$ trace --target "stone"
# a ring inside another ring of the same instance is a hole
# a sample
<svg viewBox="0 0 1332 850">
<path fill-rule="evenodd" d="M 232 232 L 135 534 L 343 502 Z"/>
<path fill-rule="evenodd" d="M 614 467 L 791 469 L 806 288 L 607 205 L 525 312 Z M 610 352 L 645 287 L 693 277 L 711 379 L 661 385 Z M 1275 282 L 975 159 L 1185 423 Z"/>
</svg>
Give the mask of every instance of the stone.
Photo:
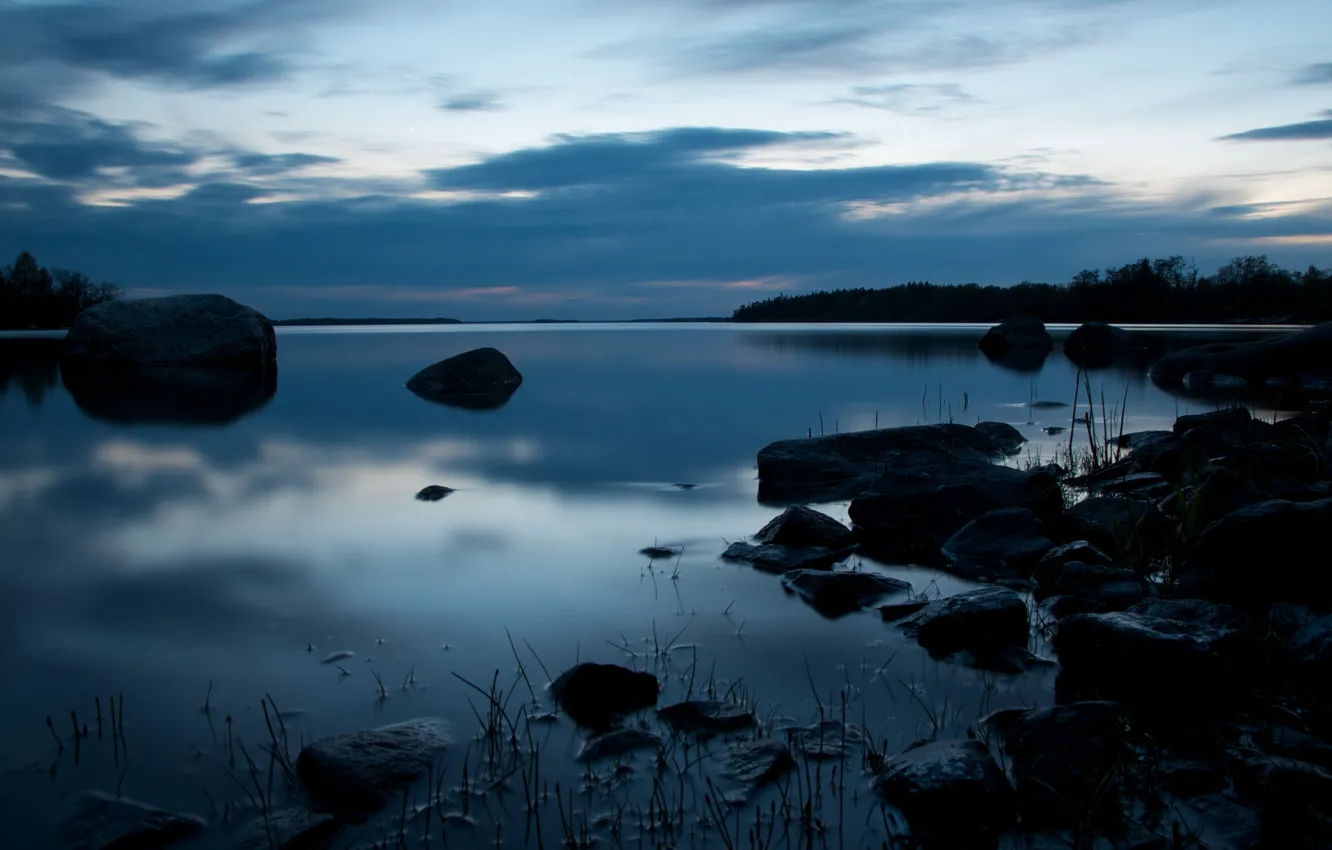
<svg viewBox="0 0 1332 850">
<path fill-rule="evenodd" d="M 1032 576 L 1041 588 L 1049 589 L 1053 587 L 1065 564 L 1075 561 L 1094 566 L 1109 566 L 1113 563 L 1110 557 L 1086 540 L 1078 540 L 1051 548 L 1040 560 L 1032 572 Z"/>
<path fill-rule="evenodd" d="M 1199 414 L 1179 416 L 1171 429 L 1175 435 L 1182 435 L 1202 427 L 1215 427 L 1223 431 L 1243 432 L 1252 420 L 1252 416 L 1246 407 L 1230 407 Z"/>
<path fill-rule="evenodd" d="M 853 753 L 861 753 L 865 740 L 865 736 L 861 729 L 853 724 L 844 724 L 838 720 L 827 720 L 802 727 L 788 727 L 777 731 L 785 734 L 793 749 L 809 759 L 818 760 L 841 760 Z"/>
<path fill-rule="evenodd" d="M 1018 316 L 990 328 L 981 340 L 978 346 L 987 356 L 995 357 L 1002 356 L 1015 349 L 1049 350 L 1053 348 L 1053 341 L 1040 317 L 1030 316 Z"/>
<path fill-rule="evenodd" d="M 783 574 L 798 570 L 830 570 L 838 563 L 847 559 L 857 548 L 853 546 L 837 551 L 821 547 L 790 547 L 770 544 L 754 545 L 738 541 L 728 546 L 721 556 L 724 560 L 747 561 L 756 569 L 767 573 Z"/>
<path fill-rule="evenodd" d="M 1207 850 L 1251 850 L 1262 845 L 1262 822 L 1259 814 L 1241 803 L 1231 794 L 1218 792 L 1203 795 L 1178 804 L 1183 823 L 1188 831 L 1198 834 Z"/>
<path fill-rule="evenodd" d="M 749 709 L 739 704 L 714 700 L 688 700 L 683 702 L 664 707 L 658 711 L 658 718 L 670 728 L 695 734 L 720 734 L 741 731 L 757 724 L 757 719 Z"/>
<path fill-rule="evenodd" d="M 1019 454 L 1023 446 L 1027 441 L 1017 429 L 1009 423 L 987 421 L 978 423 L 974 426 L 975 430 L 988 437 L 998 446 L 1004 455 L 1009 456 Z"/>
<path fill-rule="evenodd" d="M 1163 789 L 1183 800 L 1224 791 L 1229 784 L 1225 772 L 1224 765 L 1200 759 L 1170 759 L 1159 761 L 1156 766 L 1156 772 Z"/>
<path fill-rule="evenodd" d="M 1036 595 L 1041 599 L 1046 595 L 1063 595 L 1094 601 L 1099 609 L 1105 611 L 1124 610 L 1141 601 L 1149 595 L 1149 584 L 1133 570 L 1095 565 L 1090 565 L 1074 561 L 1066 564 L 1047 591 L 1043 590 Z"/>
<path fill-rule="evenodd" d="M 243 830 L 240 840 L 240 850 L 325 850 L 332 847 L 342 828 L 342 824 L 331 815 L 293 808 L 271 813 L 266 818 L 262 816 L 255 819 Z"/>
<path fill-rule="evenodd" d="M 988 578 L 1005 574 L 1029 575 L 1036 564 L 1054 546 L 1037 515 L 1027 508 L 1007 508 L 984 513 L 969 522 L 944 542 L 941 550 L 952 571 L 971 578 Z"/>
<path fill-rule="evenodd" d="M 1131 346 L 1131 337 L 1127 331 L 1100 321 L 1093 321 L 1082 324 L 1071 333 L 1064 343 L 1063 350 L 1070 359 L 1082 366 L 1098 366 L 1107 364 Z"/>
<path fill-rule="evenodd" d="M 79 313 L 62 345 L 62 359 L 117 366 L 233 367 L 243 369 L 265 369 L 275 364 L 277 347 L 273 326 L 262 314 L 221 295 L 205 294 L 104 302 Z"/>
<path fill-rule="evenodd" d="M 456 491 L 451 488 L 439 485 L 430 485 L 417 492 L 415 496 L 417 500 L 422 501 L 433 502 L 442 500 Z"/>
<path fill-rule="evenodd" d="M 1266 500 L 1266 494 L 1255 485 L 1233 470 L 1222 467 L 1215 467 L 1210 470 L 1202 484 L 1194 493 L 1188 511 L 1192 516 L 1193 527 L 1199 533 L 1214 521 L 1241 508 Z"/>
<path fill-rule="evenodd" d="M 450 405 L 486 409 L 503 405 L 522 383 L 523 377 L 503 353 L 490 346 L 460 353 L 423 369 L 407 380 L 407 388 L 422 398 Z"/>
<path fill-rule="evenodd" d="M 917 747 L 887 760 L 882 771 L 873 781 L 874 791 L 903 814 L 918 845 L 924 848 L 994 848 L 998 838 L 1014 820 L 1013 794 L 1007 779 L 984 745 L 974 740 L 944 740 Z"/>
<path fill-rule="evenodd" d="M 1325 682 L 1332 679 L 1332 614 L 1304 623 L 1290 638 L 1289 651 L 1294 660 L 1301 679 L 1308 683 Z"/>
<path fill-rule="evenodd" d="M 1167 537 L 1171 530 L 1170 523 L 1155 504 L 1123 497 L 1095 496 L 1083 500 L 1067 510 L 1064 514 L 1070 538 L 1085 539 L 1101 549 L 1116 552 L 1141 546 L 1150 550 Z"/>
<path fill-rule="evenodd" d="M 851 545 L 853 535 L 850 529 L 828 515 L 804 506 L 792 506 L 764 526 L 754 537 L 758 542 L 793 547 L 822 547 L 835 550 Z"/>
<path fill-rule="evenodd" d="M 659 695 L 659 685 L 656 677 L 648 673 L 636 671 L 616 665 L 584 662 L 562 673 L 550 686 L 552 697 L 578 725 L 595 730 L 605 730 L 616 718 L 655 706 Z"/>
<path fill-rule="evenodd" d="M 189 839 L 202 832 L 206 824 L 203 819 L 193 815 L 171 813 L 128 798 L 97 792 L 85 792 L 76 796 L 60 826 L 60 836 L 67 850 L 152 850 Z"/>
<path fill-rule="evenodd" d="M 745 799 L 764 786 L 780 777 L 796 765 L 787 745 L 771 739 L 763 739 L 754 741 L 735 743 L 727 749 L 725 774 L 740 786 L 739 799 Z"/>
<path fill-rule="evenodd" d="M 921 645 L 929 649 L 945 652 L 1001 644 L 1025 646 L 1029 635 L 1028 612 L 1022 597 L 1014 591 L 1003 588 L 992 587 L 964 592 L 932 602 L 899 624 L 916 638 Z"/>
<path fill-rule="evenodd" d="M 379 810 L 405 786 L 413 782 L 431 770 L 436 756 L 447 744 L 444 722 L 433 718 L 422 718 L 371 730 L 335 736 L 308 744 L 298 753 L 295 768 L 308 793 L 316 811 L 331 813 L 343 820 L 358 821 Z"/>
<path fill-rule="evenodd" d="M 662 737 L 652 732 L 635 728 L 623 728 L 612 730 L 592 737 L 583 742 L 576 757 L 579 762 L 588 763 L 607 758 L 615 758 L 643 749 L 659 749 L 662 744 Z"/>
<path fill-rule="evenodd" d="M 643 555 L 651 559 L 660 559 L 676 557 L 680 553 L 676 550 L 668 547 L 664 547 L 654 546 L 645 547 L 639 550 L 639 554 Z"/>
<path fill-rule="evenodd" d="M 1114 822 L 1122 816 L 1120 796 L 1113 785 L 1107 786 L 1130 761 L 1129 709 L 1121 704 L 1102 701 L 1088 701 L 1028 712 L 1014 723 L 1007 736 L 1006 749 L 1011 759 L 1019 813 L 1025 827 L 1073 827 L 1088 817 L 1094 822 Z"/>
<path fill-rule="evenodd" d="M 1048 626 L 1070 616 L 1089 613 L 1100 613 L 1104 610 L 1098 601 L 1076 596 L 1054 595 L 1041 600 L 1037 608 L 1037 622 L 1044 626 Z"/>
<path fill-rule="evenodd" d="M 887 596 L 908 592 L 912 589 L 908 582 L 874 573 L 855 571 L 794 570 L 785 574 L 782 580 L 783 588 L 799 596 L 821 614 L 830 618 L 835 618 L 861 610 Z"/>
<path fill-rule="evenodd" d="M 1264 838 L 1273 846 L 1292 847 L 1328 847 L 1332 832 L 1332 771 L 1292 758 L 1256 754 L 1236 760 L 1234 768 L 1236 790 L 1242 798 L 1256 802 L 1262 817 Z"/>
<path fill-rule="evenodd" d="M 1186 373 L 1196 370 L 1205 370 L 1241 378 L 1251 383 L 1260 384 L 1273 377 L 1298 380 L 1299 376 L 1311 370 L 1326 370 L 1332 366 L 1332 322 L 1299 331 L 1268 337 L 1252 342 L 1230 343 L 1214 343 L 1170 354 L 1155 363 L 1149 372 L 1153 382 L 1166 387 L 1177 385 Z"/>
<path fill-rule="evenodd" d="M 1128 474 L 1122 477 L 1103 482 L 1096 488 L 1102 495 L 1127 495 L 1139 499 L 1156 499 L 1172 494 L 1175 489 L 1160 472 L 1147 471 Z"/>
</svg>

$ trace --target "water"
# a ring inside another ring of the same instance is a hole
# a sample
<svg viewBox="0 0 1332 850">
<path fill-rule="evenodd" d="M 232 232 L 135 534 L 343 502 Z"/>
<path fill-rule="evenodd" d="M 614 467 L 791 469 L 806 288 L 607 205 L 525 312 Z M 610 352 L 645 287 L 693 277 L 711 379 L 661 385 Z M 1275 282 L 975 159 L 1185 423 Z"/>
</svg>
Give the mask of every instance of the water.
<svg viewBox="0 0 1332 850">
<path fill-rule="evenodd" d="M 773 724 L 817 720 L 820 702 L 864 725 L 893 752 L 934 731 L 960 735 L 987 710 L 1052 702 L 1053 673 L 1001 676 L 935 662 L 872 612 L 829 621 L 781 590 L 778 578 L 717 560 L 727 542 L 753 533 L 778 511 L 756 503 L 755 452 L 769 441 L 814 433 L 939 421 L 1008 420 L 1031 439 L 1027 455 L 1050 457 L 1066 439 L 1041 430 L 1069 423 L 1068 408 L 1025 408 L 1030 400 L 1070 401 L 1078 370 L 1058 352 L 1018 371 L 990 364 L 975 348 L 981 327 L 551 325 L 281 330 L 279 391 L 265 406 L 230 423 L 128 423 L 144 410 L 82 409 L 60 383 L 53 340 L 0 338 L 0 658 L 6 681 L 0 704 L 0 799 L 10 847 L 48 846 L 51 826 L 71 792 L 95 787 L 221 820 L 198 846 L 232 846 L 234 822 L 255 816 L 230 773 L 225 717 L 255 753 L 269 738 L 259 704 L 266 694 L 287 714 L 293 754 L 300 741 L 426 715 L 450 720 L 456 743 L 444 760 L 453 786 L 479 726 L 466 700 L 485 702 L 451 674 L 516 690 L 512 713 L 528 698 L 505 629 L 536 686 L 580 658 L 648 666 L 667 681 L 663 703 L 684 696 L 687 676 L 750 696 Z M 406 378 L 428 363 L 482 344 L 503 349 L 526 378 L 518 392 L 497 411 L 465 410 L 427 403 L 403 389 Z M 1216 402 L 1170 397 L 1144 378 L 1152 355 L 1212 338 L 1253 337 L 1266 330 L 1142 330 L 1152 352 L 1091 375 L 1113 407 L 1127 397 L 1127 430 L 1168 428 L 1178 414 L 1213 408 Z M 843 803 L 824 800 L 828 842 L 879 847 L 884 827 L 869 811 L 858 751 L 850 760 Z M 541 729 L 543 778 L 579 790 L 587 779 L 572 759 L 580 734 L 566 721 Z M 578 795 L 577 816 L 646 807 L 652 790 L 648 757 L 640 755 L 638 780 Z M 470 803 L 477 831 L 451 833 L 454 842 L 493 842 L 498 821 L 506 846 L 523 845 L 523 802 L 504 813 L 491 796 Z M 93 699 L 123 694 L 127 758 L 96 737 Z M 932 570 L 864 561 L 858 566 L 906 578 L 920 591 L 948 594 L 966 584 Z M 717 775 L 707 760 L 687 777 L 686 826 L 701 831 L 703 771 Z M 685 549 L 678 561 L 650 564 L 636 550 L 654 543 Z M 440 503 L 417 502 L 412 495 L 430 483 L 458 490 Z M 70 710 L 91 730 L 74 763 Z M 363 842 L 397 830 L 397 813 L 359 836 Z M 558 843 L 560 819 L 545 808 L 546 840 Z M 344 674 L 319 659 L 345 649 Z M 66 746 L 62 755 L 45 726 L 49 715 Z M 823 508 L 845 521 L 845 502 Z M 674 638 L 667 663 L 652 657 Z"/>
</svg>

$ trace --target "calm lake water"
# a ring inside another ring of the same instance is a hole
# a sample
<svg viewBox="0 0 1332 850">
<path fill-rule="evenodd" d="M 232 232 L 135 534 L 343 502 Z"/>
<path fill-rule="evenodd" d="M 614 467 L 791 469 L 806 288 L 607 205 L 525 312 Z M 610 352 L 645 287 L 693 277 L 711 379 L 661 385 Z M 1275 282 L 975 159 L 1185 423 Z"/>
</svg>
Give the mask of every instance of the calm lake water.
<svg viewBox="0 0 1332 850">
<path fill-rule="evenodd" d="M 268 404 L 232 423 L 180 425 L 110 421 L 86 413 L 62 386 L 52 343 L 6 337 L 0 349 L 0 662 L 6 679 L 0 701 L 0 802 L 8 847 L 49 847 L 51 826 L 70 794 L 88 788 L 115 791 L 162 806 L 235 822 L 255 816 L 229 769 L 226 717 L 254 752 L 269 740 L 259 702 L 267 693 L 286 714 L 291 743 L 426 715 L 450 720 L 456 743 L 444 760 L 453 787 L 478 726 L 467 697 L 484 712 L 484 700 L 451 674 L 509 689 L 518 679 L 506 628 L 538 688 L 546 680 L 526 641 L 553 675 L 580 659 L 647 665 L 667 680 L 663 703 L 683 697 L 688 670 L 753 697 L 762 715 L 801 724 L 819 719 L 814 690 L 896 751 L 935 730 L 959 735 L 990 709 L 1052 702 L 1053 672 L 1008 677 L 935 662 L 872 612 L 829 621 L 781 590 L 779 578 L 717 560 L 727 542 L 753 533 L 779 511 L 756 503 L 755 452 L 769 441 L 815 433 L 942 421 L 1010 421 L 1047 460 L 1068 435 L 1047 436 L 1042 427 L 1068 425 L 1069 409 L 1027 408 L 1029 400 L 1070 401 L 1078 370 L 1056 349 L 1045 362 L 1014 369 L 990 364 L 975 347 L 984 327 L 530 325 L 279 330 L 279 389 Z M 1142 330 L 1151 351 L 1091 375 L 1093 390 L 1117 406 L 1127 393 L 1127 430 L 1168 428 L 1179 413 L 1213 409 L 1215 402 L 1171 397 L 1144 377 L 1153 354 L 1214 338 L 1253 338 L 1265 330 Z M 526 379 L 507 405 L 489 412 L 423 402 L 402 386 L 415 370 L 483 344 L 503 349 Z M 567 719 L 542 728 L 544 778 L 578 790 L 577 817 L 592 817 L 651 796 L 647 756 L 639 755 L 640 779 L 590 790 L 573 758 L 580 735 Z M 880 846 L 884 826 L 866 803 L 858 751 L 849 762 L 844 814 L 827 800 L 828 845 Z M 478 826 L 449 833 L 458 846 L 494 843 L 523 847 L 523 803 L 504 809 L 492 796 L 469 805 Z M 70 716 L 95 727 L 94 698 L 123 694 L 126 757 L 91 731 L 75 763 Z M 931 570 L 863 562 L 860 567 L 906 578 L 920 591 L 949 594 L 965 584 Z M 678 562 L 650 564 L 636 551 L 654 543 L 685 548 Z M 414 493 L 432 483 L 458 490 L 440 503 L 416 502 Z M 699 777 L 689 776 L 688 821 L 704 815 Z M 235 846 L 229 825 L 220 825 L 196 846 Z M 363 834 L 346 833 L 337 846 L 360 846 L 381 835 L 373 823 Z M 559 820 L 551 808 L 545 841 L 558 844 Z M 345 674 L 321 658 L 345 649 Z M 666 665 L 650 656 L 674 638 Z M 49 715 L 65 745 L 61 754 L 46 725 Z M 845 521 L 845 503 L 823 508 Z"/>
</svg>

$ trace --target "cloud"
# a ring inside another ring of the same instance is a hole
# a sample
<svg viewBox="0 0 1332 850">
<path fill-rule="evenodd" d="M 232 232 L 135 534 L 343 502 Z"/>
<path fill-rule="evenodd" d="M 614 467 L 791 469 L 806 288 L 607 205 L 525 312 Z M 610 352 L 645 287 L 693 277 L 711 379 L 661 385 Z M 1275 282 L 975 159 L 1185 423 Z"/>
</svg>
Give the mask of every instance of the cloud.
<svg viewBox="0 0 1332 850">
<path fill-rule="evenodd" d="M 472 112 L 481 111 L 501 111 L 507 107 L 498 94 L 493 92 L 470 92 L 449 97 L 441 103 L 440 108 L 446 111 Z"/>
<path fill-rule="evenodd" d="M 1296 74 L 1294 80 L 1297 85 L 1311 85 L 1332 83 L 1332 62 L 1308 65 Z"/>
<path fill-rule="evenodd" d="M 37 175 L 55 180 L 80 180 L 96 176 L 102 169 L 126 169 L 138 174 L 137 185 L 168 185 L 183 178 L 183 168 L 198 159 L 198 154 L 176 143 L 143 141 L 138 135 L 134 126 L 109 122 L 83 112 L 55 107 L 12 111 L 0 115 L 0 150 L 7 150 L 10 157 L 22 167 Z"/>
<path fill-rule="evenodd" d="M 318 165 L 330 165 L 342 163 L 340 158 L 313 154 L 299 153 L 268 154 L 248 152 L 236 155 L 234 161 L 237 167 L 255 175 L 280 175 Z"/>
<path fill-rule="evenodd" d="M 950 108 L 981 103 L 980 99 L 968 93 L 955 83 L 939 84 L 897 84 L 873 86 L 856 86 L 849 95 L 833 102 L 893 112 L 906 115 L 927 115 L 940 113 Z"/>
<path fill-rule="evenodd" d="M 1219 140 L 1228 141 L 1300 141 L 1332 139 L 1332 109 L 1323 113 L 1321 119 L 1297 123 L 1260 128 L 1224 136 Z"/>
</svg>

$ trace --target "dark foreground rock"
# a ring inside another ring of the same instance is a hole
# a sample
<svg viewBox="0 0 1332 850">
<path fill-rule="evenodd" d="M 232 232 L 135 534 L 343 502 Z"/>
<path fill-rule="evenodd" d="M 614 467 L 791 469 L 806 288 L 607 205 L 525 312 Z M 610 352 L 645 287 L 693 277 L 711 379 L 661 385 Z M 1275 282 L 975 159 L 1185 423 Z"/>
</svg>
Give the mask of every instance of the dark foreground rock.
<svg viewBox="0 0 1332 850">
<path fill-rule="evenodd" d="M 916 841 L 924 848 L 991 848 L 1014 819 L 1013 796 L 1007 779 L 984 745 L 972 740 L 945 740 L 924 745 L 889 759 L 872 785 L 879 796 L 902 812 Z"/>
<path fill-rule="evenodd" d="M 987 356 L 1000 357 L 1016 349 L 1029 349 L 1039 351 L 1048 351 L 1053 348 L 1053 341 L 1040 317 L 1031 316 L 1019 316 L 990 328 L 979 343 L 979 347 Z"/>
<path fill-rule="evenodd" d="M 1051 596 L 1079 599 L 1094 603 L 1094 611 L 1120 611 L 1139 603 L 1151 594 L 1151 585 L 1133 570 L 1090 564 L 1074 561 L 1064 565 L 1049 584 L 1039 587 L 1036 595 L 1039 601 Z"/>
<path fill-rule="evenodd" d="M 342 824 L 331 815 L 314 813 L 301 809 L 287 809 L 256 818 L 243 831 L 240 838 L 239 850 L 325 850 L 332 847 L 342 828 Z"/>
<path fill-rule="evenodd" d="M 344 820 L 356 821 L 376 812 L 398 793 L 403 786 L 413 782 L 430 770 L 436 756 L 447 744 L 444 724 L 438 719 L 423 718 L 372 730 L 336 736 L 311 743 L 302 749 L 296 761 L 296 769 L 317 811 L 329 812 Z"/>
<path fill-rule="evenodd" d="M 441 361 L 418 372 L 407 383 L 407 388 L 417 395 L 428 400 L 455 406 L 482 409 L 499 407 L 506 403 L 523 381 L 522 376 L 503 353 L 493 348 L 487 347 L 465 352 Z"/>
<path fill-rule="evenodd" d="M 1004 422 L 979 422 L 974 426 L 977 431 L 991 439 L 1004 455 L 1009 456 L 1015 455 L 1021 452 L 1023 444 L 1027 442 L 1026 438 L 1012 425 Z"/>
<path fill-rule="evenodd" d="M 1297 386 L 1305 372 L 1332 370 L 1332 322 L 1304 330 L 1245 343 L 1215 343 L 1169 354 L 1153 365 L 1150 374 L 1153 381 L 1164 386 L 1180 385 L 1187 373 L 1195 371 L 1203 371 L 1242 378 L 1251 384 L 1263 384 L 1270 379 L 1282 379 Z"/>
<path fill-rule="evenodd" d="M 764 526 L 753 538 L 759 542 L 791 547 L 822 547 L 834 550 L 844 548 L 852 542 L 853 535 L 850 529 L 828 515 L 804 506 L 792 506 Z"/>
<path fill-rule="evenodd" d="M 118 366 L 141 366 L 238 367 L 244 369 L 264 369 L 276 362 L 276 338 L 271 324 L 262 314 L 223 296 L 207 294 L 106 302 L 81 312 L 67 334 L 61 351 L 64 359 Z"/>
<path fill-rule="evenodd" d="M 1261 816 L 1263 836 L 1267 846 L 1299 848 L 1325 848 L 1332 845 L 1332 771 L 1292 758 L 1254 754 L 1238 760 L 1235 771 L 1235 786 L 1243 797 L 1257 802 Z"/>
<path fill-rule="evenodd" d="M 714 700 L 691 700 L 664 707 L 658 711 L 658 717 L 671 728 L 695 734 L 707 735 L 741 731 L 757 724 L 757 720 L 750 710 L 739 704 Z"/>
<path fill-rule="evenodd" d="M 799 596 L 824 617 L 835 618 L 859 611 L 890 595 L 911 591 L 911 585 L 905 581 L 873 573 L 854 571 L 797 570 L 786 574 L 782 581 L 783 587 Z"/>
<path fill-rule="evenodd" d="M 1085 367 L 1094 367 L 1108 364 L 1131 346 L 1131 337 L 1127 331 L 1103 322 L 1086 322 L 1074 330 L 1066 340 L 1063 349 L 1067 356 L 1076 363 Z"/>
<path fill-rule="evenodd" d="M 1068 536 L 1088 541 L 1106 551 L 1115 552 L 1142 548 L 1153 549 L 1166 539 L 1171 530 L 1169 521 L 1155 504 L 1149 501 L 1113 496 L 1092 496 L 1067 509 L 1064 515 Z"/>
<path fill-rule="evenodd" d="M 769 544 L 755 546 L 744 542 L 737 542 L 731 544 L 721 555 L 722 559 L 748 562 L 757 569 L 768 573 L 783 574 L 798 570 L 831 570 L 835 564 L 845 560 L 855 551 L 855 546 L 836 551 L 823 547 L 792 547 Z"/>
<path fill-rule="evenodd" d="M 933 651 L 945 652 L 1000 644 L 1025 646 L 1029 631 L 1027 607 L 1022 597 L 1011 590 L 995 587 L 968 591 L 931 602 L 922 609 L 898 624 L 912 634 L 921 645 Z"/>
<path fill-rule="evenodd" d="M 1045 588 L 1051 587 L 1066 564 L 1075 561 L 1090 565 L 1108 566 L 1112 564 L 1110 557 L 1086 540 L 1077 540 L 1050 549 L 1039 561 L 1032 574 L 1040 587 Z"/>
<path fill-rule="evenodd" d="M 1006 749 L 1012 761 L 1019 811 L 1025 827 L 1074 827 L 1088 819 L 1095 823 L 1117 822 L 1123 815 L 1118 787 L 1135 754 L 1130 749 L 1129 709 L 1123 705 L 1101 701 L 1089 701 L 1026 712 L 1007 731 Z"/>
<path fill-rule="evenodd" d="M 615 718 L 655 706 L 659 692 L 658 681 L 651 674 L 632 670 L 616 665 L 585 662 L 562 673 L 550 686 L 552 697 L 578 725 L 600 731 L 608 727 Z"/>
<path fill-rule="evenodd" d="M 192 838 L 205 828 L 205 820 L 192 815 L 170 813 L 127 798 L 96 792 L 84 792 L 74 799 L 60 827 L 61 841 L 70 850 L 152 850 Z"/>
<path fill-rule="evenodd" d="M 970 521 L 944 543 L 941 551 L 951 570 L 967 577 L 989 579 L 1009 575 L 1028 576 L 1038 561 L 1054 546 L 1038 516 L 1028 508 L 1007 508 L 985 513 Z"/>
</svg>

